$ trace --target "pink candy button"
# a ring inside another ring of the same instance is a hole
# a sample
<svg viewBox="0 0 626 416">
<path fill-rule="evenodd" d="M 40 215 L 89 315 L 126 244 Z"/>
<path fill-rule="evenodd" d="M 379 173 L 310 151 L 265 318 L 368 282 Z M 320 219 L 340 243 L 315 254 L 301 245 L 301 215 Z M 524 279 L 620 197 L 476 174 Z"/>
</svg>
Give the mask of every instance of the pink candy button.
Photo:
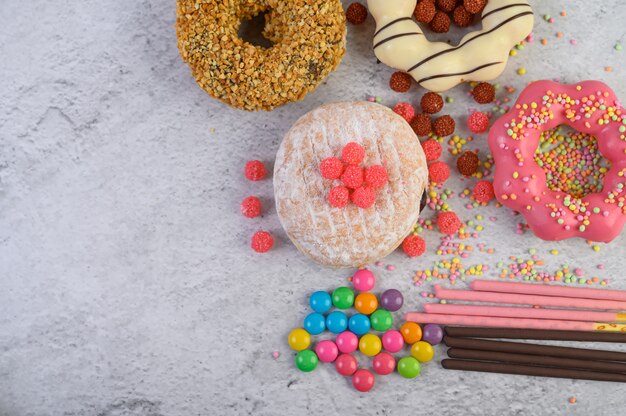
<svg viewBox="0 0 626 416">
<path fill-rule="evenodd" d="M 320 361 L 328 363 L 333 361 L 337 358 L 338 354 L 338 348 L 336 344 L 332 341 L 328 340 L 323 340 L 318 343 L 315 348 L 315 351 Z"/>
</svg>

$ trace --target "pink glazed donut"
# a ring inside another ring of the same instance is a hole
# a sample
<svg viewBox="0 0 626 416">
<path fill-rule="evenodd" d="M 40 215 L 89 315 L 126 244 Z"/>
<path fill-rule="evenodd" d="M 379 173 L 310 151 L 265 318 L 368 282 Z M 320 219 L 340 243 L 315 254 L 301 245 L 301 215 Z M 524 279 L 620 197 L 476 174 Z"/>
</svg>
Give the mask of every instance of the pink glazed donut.
<svg viewBox="0 0 626 416">
<path fill-rule="evenodd" d="M 538 81 L 528 85 L 522 92 L 512 109 L 495 122 L 489 133 L 489 145 L 495 161 L 494 189 L 498 200 L 508 207 L 523 214 L 532 231 L 539 237 L 546 240 L 559 240 L 575 237 L 601 242 L 609 242 L 619 234 L 626 221 L 626 115 L 612 90 L 606 84 L 596 81 L 588 81 L 567 85 L 549 81 Z M 542 132 L 556 127 L 564 123 L 582 133 L 597 137 L 599 153 L 610 162 L 611 166 L 602 181 L 603 186 L 601 191 L 577 199 L 565 192 L 548 189 L 545 172 L 535 163 L 534 156 Z"/>
</svg>

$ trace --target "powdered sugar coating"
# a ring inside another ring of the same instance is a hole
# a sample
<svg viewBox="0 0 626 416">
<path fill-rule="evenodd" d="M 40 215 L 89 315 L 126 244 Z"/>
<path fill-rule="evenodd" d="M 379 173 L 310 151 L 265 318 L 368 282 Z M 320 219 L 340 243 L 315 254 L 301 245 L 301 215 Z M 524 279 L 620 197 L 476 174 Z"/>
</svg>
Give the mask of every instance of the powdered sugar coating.
<svg viewBox="0 0 626 416">
<path fill-rule="evenodd" d="M 427 184 L 427 165 L 423 150 L 411 128 L 402 118 L 386 107 L 371 102 L 340 102 L 321 106 L 300 118 L 285 136 L 276 156 L 274 179 L 274 187 L 277 211 L 281 222 L 287 234 L 299 250 L 317 262 L 334 267 L 355 267 L 362 266 L 387 255 L 397 247 L 411 230 L 418 217 L 421 196 Z M 344 145 L 353 140 L 366 148 L 364 165 L 381 164 L 387 169 L 389 181 L 377 191 L 376 203 L 371 208 L 363 209 L 351 204 L 341 209 L 332 207 L 327 200 L 328 191 L 341 182 L 323 179 L 318 170 L 319 162 L 330 155 L 339 155 Z"/>
</svg>

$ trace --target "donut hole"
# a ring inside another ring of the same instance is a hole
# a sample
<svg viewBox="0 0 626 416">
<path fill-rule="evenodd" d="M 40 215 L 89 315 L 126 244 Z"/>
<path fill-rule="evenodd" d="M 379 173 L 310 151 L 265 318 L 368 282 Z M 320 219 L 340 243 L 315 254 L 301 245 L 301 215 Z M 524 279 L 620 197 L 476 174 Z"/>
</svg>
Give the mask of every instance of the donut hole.
<svg viewBox="0 0 626 416">
<path fill-rule="evenodd" d="M 265 10 L 252 15 L 243 17 L 238 30 L 239 37 L 246 42 L 258 47 L 265 49 L 269 49 L 273 46 L 273 42 L 265 37 L 264 33 L 268 17 L 269 10 Z"/>
<path fill-rule="evenodd" d="M 417 22 L 425 36 L 430 42 L 443 42 L 455 46 L 459 44 L 464 36 L 465 36 L 469 33 L 483 30 L 482 29 L 482 20 L 480 15 L 475 15 L 471 25 L 467 27 L 461 28 L 452 23 L 448 32 L 441 33 L 437 33 L 431 30 L 428 24 Z"/>
<path fill-rule="evenodd" d="M 610 167 L 610 162 L 602 156 L 599 151 L 596 137 L 578 131 L 566 125 L 560 125 L 555 128 L 541 132 L 538 145 L 534 155 L 534 160 L 542 169 L 546 175 L 546 183 L 548 188 L 555 191 L 564 192 L 575 198 L 582 198 L 589 194 L 603 191 L 603 179 Z"/>
<path fill-rule="evenodd" d="M 461 41 L 463 37 L 470 33 L 482 30 L 482 12 L 471 14 L 463 6 L 463 1 L 446 0 L 436 1 L 432 2 L 437 15 L 428 23 L 417 21 L 419 12 L 424 13 L 424 9 L 419 7 L 421 2 L 431 2 L 431 0 L 418 0 L 413 17 L 417 22 L 427 39 L 432 42 L 443 42 L 452 45 L 458 45 Z M 444 24 L 445 18 L 443 15 L 447 15 L 449 19 L 449 24 Z M 455 17 L 455 10 L 459 8 L 460 15 Z M 448 30 L 441 32 L 446 26 Z M 422 16 L 429 16 L 427 14 Z"/>
</svg>

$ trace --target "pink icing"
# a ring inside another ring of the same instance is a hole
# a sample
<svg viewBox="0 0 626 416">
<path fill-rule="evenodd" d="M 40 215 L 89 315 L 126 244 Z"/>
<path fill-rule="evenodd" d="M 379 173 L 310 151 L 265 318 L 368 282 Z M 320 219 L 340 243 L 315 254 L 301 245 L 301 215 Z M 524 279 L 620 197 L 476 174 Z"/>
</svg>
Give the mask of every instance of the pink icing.
<svg viewBox="0 0 626 416">
<path fill-rule="evenodd" d="M 626 221 L 626 115 L 612 90 L 606 84 L 596 81 L 586 81 L 569 85 L 548 81 L 537 81 L 527 86 L 522 92 L 512 109 L 494 123 L 489 133 L 489 145 L 495 161 L 494 188 L 498 200 L 504 205 L 523 214 L 529 226 L 538 237 L 547 240 L 560 240 L 573 237 L 579 237 L 594 241 L 609 242 L 619 234 Z M 602 191 L 590 194 L 578 199 L 564 192 L 548 189 L 545 173 L 535 162 L 534 155 L 538 145 L 541 132 L 554 128 L 564 123 L 579 131 L 597 137 L 599 152 L 611 163 L 611 167 L 604 177 Z"/>
</svg>

